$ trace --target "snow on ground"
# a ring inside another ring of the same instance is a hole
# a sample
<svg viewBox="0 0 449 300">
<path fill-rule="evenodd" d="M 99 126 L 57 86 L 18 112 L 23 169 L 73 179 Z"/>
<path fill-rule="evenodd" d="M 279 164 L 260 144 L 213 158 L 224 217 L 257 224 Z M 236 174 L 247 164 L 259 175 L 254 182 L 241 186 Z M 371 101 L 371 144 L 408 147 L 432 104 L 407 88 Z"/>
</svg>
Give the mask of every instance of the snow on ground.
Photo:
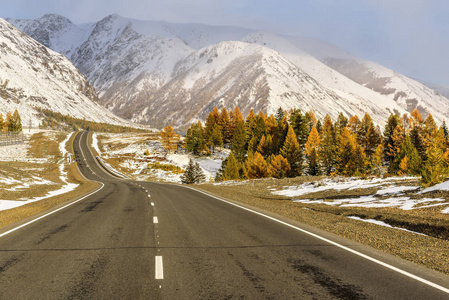
<svg viewBox="0 0 449 300">
<path fill-rule="evenodd" d="M 289 186 L 280 191 L 271 192 L 276 195 L 280 195 L 290 197 L 294 197 L 308 194 L 313 192 L 317 192 L 329 190 L 347 190 L 358 189 L 363 188 L 363 189 L 375 187 L 386 186 L 393 184 L 395 181 L 407 179 L 403 177 L 396 177 L 385 179 L 379 178 L 367 179 L 345 178 L 338 177 L 333 179 L 331 178 L 305 183 L 298 186 Z M 391 188 L 384 189 L 385 193 L 394 193 L 394 190 Z M 406 190 L 411 187 L 404 187 L 402 191 Z M 396 186 L 396 192 L 401 192 Z M 417 189 L 414 186 L 413 189 Z"/>
<path fill-rule="evenodd" d="M 95 150 L 96 150 L 99 155 L 101 155 L 102 152 L 100 150 L 98 144 L 97 133 L 95 133 L 97 132 L 93 133 L 92 138 L 92 145 Z"/>
<path fill-rule="evenodd" d="M 388 224 L 382 221 L 377 220 L 373 219 L 363 219 L 356 216 L 348 216 L 348 218 L 356 220 L 374 224 L 381 226 L 397 229 L 413 233 L 415 234 L 427 236 L 427 235 L 417 232 L 408 230 L 404 228 L 399 227 L 395 227 Z"/>
<path fill-rule="evenodd" d="M 425 189 L 422 191 L 421 192 L 421 193 L 425 193 L 433 191 L 444 190 L 449 190 L 449 180 L 444 182 L 433 186 Z"/>
<path fill-rule="evenodd" d="M 34 202 L 70 192 L 76 188 L 78 184 L 69 183 L 67 177 L 67 172 L 65 169 L 66 165 L 66 161 L 65 157 L 67 154 L 66 148 L 66 144 L 70 138 L 73 133 L 67 135 L 66 139 L 59 144 L 59 149 L 64 158 L 60 160 L 59 165 L 60 175 L 60 179 L 64 184 L 61 188 L 57 190 L 51 191 L 46 195 L 41 197 L 36 197 L 27 199 L 11 200 L 0 200 L 0 210 L 5 210 L 21 206 L 29 203 Z M 2 183 L 10 184 L 11 183 L 22 183 L 22 186 L 16 186 L 13 188 L 7 189 L 5 190 L 15 191 L 21 189 L 29 188 L 31 185 L 54 184 L 56 183 L 33 176 L 32 175 L 32 180 L 28 179 L 24 179 L 23 181 L 15 180 L 11 179 L 7 180 L 0 179 Z"/>
<path fill-rule="evenodd" d="M 293 201 L 306 204 L 323 204 L 335 206 L 346 207 L 381 208 L 393 207 L 405 210 L 409 210 L 448 205 L 447 200 L 440 198 L 430 198 L 414 199 L 410 197 L 400 196 L 409 191 L 417 191 L 421 188 L 417 186 L 395 186 L 396 181 L 413 180 L 417 180 L 412 178 L 396 177 L 384 179 L 378 178 L 370 179 L 342 178 L 338 177 L 331 179 L 325 179 L 294 186 L 287 186 L 282 190 L 274 190 L 269 187 L 268 189 L 271 193 L 288 197 L 296 197 L 329 190 L 346 190 L 374 188 L 378 188 L 377 192 L 373 195 L 335 199 L 294 199 Z M 449 212 L 449 208 L 442 211 Z"/>
</svg>

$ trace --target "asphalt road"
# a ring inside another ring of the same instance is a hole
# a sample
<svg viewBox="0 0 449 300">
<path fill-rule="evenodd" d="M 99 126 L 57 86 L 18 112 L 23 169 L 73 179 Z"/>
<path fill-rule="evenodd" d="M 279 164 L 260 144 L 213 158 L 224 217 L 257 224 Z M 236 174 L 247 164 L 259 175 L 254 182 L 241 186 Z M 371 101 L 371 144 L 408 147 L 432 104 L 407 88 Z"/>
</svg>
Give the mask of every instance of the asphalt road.
<svg viewBox="0 0 449 300">
<path fill-rule="evenodd" d="M 447 276 L 390 256 L 341 238 L 289 221 L 281 223 L 266 216 L 181 186 L 124 180 L 112 176 L 98 165 L 87 146 L 87 132 L 77 134 L 74 144 L 78 166 L 85 177 L 104 183 L 99 191 L 54 213 L 5 235 L 1 233 L 22 224 L 16 224 L 0 231 L 0 299 L 449 299 L 449 280 Z M 332 242 L 313 236 L 307 232 L 322 236 Z"/>
</svg>

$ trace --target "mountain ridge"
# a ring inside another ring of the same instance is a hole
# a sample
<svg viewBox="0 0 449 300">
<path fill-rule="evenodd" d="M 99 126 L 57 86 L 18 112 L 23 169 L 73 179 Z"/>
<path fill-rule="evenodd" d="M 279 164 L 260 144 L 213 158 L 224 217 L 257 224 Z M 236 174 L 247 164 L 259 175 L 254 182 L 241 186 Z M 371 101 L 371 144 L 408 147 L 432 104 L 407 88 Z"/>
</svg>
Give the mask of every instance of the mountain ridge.
<svg viewBox="0 0 449 300">
<path fill-rule="evenodd" d="M 201 103 L 203 107 L 217 106 L 232 109 L 236 104 L 244 111 L 261 108 L 268 113 L 274 112 L 279 106 L 285 109 L 296 107 L 305 110 L 312 109 L 319 115 L 330 114 L 333 118 L 338 107 L 347 115 L 369 112 L 378 125 L 384 123 L 390 113 L 405 114 L 417 106 L 425 117 L 430 112 L 440 123 L 449 112 L 449 100 L 418 82 L 372 62 L 360 59 L 332 45 L 323 46 L 319 40 L 281 35 L 238 27 L 211 26 L 199 24 L 178 24 L 166 22 L 133 20 L 112 14 L 93 24 L 75 25 L 65 18 L 47 15 L 38 20 L 9 20 L 36 39 L 49 37 L 50 45 L 66 46 L 58 51 L 66 54 L 95 87 L 100 97 L 100 102 L 114 113 L 131 120 L 159 126 L 166 120 L 180 126 L 206 117 L 205 111 L 196 104 Z M 224 48 L 222 43 L 227 43 L 237 53 L 223 53 L 220 57 L 208 56 L 209 63 L 200 57 L 202 53 Z M 256 48 L 237 43 L 257 44 L 264 48 L 267 56 L 259 56 L 259 61 L 255 52 L 247 56 L 247 51 L 256 51 Z M 283 71 L 296 69 L 291 74 L 308 74 L 294 82 Z M 163 113 L 164 107 L 183 109 L 186 117 L 182 117 L 179 112 Z M 248 56 L 253 60 L 261 77 L 256 76 L 249 66 Z M 241 77 L 237 63 L 243 63 L 245 71 L 254 76 Z M 197 60 L 191 62 L 192 68 L 187 67 L 187 60 Z M 284 85 L 272 78 L 283 78 Z M 73 43 L 69 44 L 70 34 L 74 34 Z M 87 37 L 81 44 L 79 36 Z M 47 24 L 38 30 L 37 24 Z M 253 88 L 251 94 L 245 86 Z M 224 98 L 234 97 L 232 101 Z M 39 32 L 47 31 L 47 35 Z M 215 59 L 221 63 L 213 63 Z M 316 91 L 311 93 L 310 87 Z"/>
</svg>

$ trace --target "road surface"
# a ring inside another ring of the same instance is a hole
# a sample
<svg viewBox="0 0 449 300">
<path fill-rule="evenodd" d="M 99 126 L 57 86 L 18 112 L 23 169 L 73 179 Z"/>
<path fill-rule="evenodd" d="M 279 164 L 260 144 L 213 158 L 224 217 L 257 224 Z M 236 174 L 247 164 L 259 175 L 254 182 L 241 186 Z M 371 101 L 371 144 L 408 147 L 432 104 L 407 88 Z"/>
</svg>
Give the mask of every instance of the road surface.
<svg viewBox="0 0 449 300">
<path fill-rule="evenodd" d="M 447 276 L 390 256 L 352 242 L 291 221 L 281 222 L 182 186 L 125 180 L 112 176 L 97 164 L 87 145 L 87 132 L 76 135 L 74 146 L 78 165 L 85 177 L 102 183 L 101 189 L 95 193 L 15 231 L 19 223 L 0 230 L 0 299 L 409 299 L 449 299 L 449 281 Z M 310 234 L 319 234 L 323 239 Z"/>
</svg>

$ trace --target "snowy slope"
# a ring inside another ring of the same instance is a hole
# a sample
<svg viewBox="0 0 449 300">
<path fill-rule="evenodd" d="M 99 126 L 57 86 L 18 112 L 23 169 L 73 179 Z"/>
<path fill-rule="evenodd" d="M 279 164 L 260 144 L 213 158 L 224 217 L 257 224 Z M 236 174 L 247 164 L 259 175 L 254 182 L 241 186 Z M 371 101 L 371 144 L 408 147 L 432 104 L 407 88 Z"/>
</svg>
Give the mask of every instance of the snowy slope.
<svg viewBox="0 0 449 300">
<path fill-rule="evenodd" d="M 383 124 L 391 112 L 402 114 L 411 111 L 416 105 L 425 117 L 430 112 L 440 123 L 449 112 L 449 100 L 421 84 L 393 71 L 368 61 L 363 61 L 336 47 L 314 39 L 284 36 L 242 28 L 132 20 L 115 15 L 108 16 L 95 24 L 75 25 L 62 16 L 47 15 L 37 20 L 10 20 L 28 34 L 67 55 L 94 86 L 99 94 L 101 103 L 115 113 L 125 118 L 158 126 L 171 122 L 181 125 L 197 119 L 204 119 L 213 106 L 232 108 L 237 104 L 246 113 L 252 108 L 272 113 L 279 107 L 286 109 L 296 107 L 305 110 L 312 109 L 321 117 L 328 113 L 334 118 L 341 111 L 347 115 L 369 113 L 377 123 Z"/>
<path fill-rule="evenodd" d="M 66 57 L 49 49 L 23 33 L 4 20 L 0 18 L 0 100 L 1 104 L 0 111 L 4 114 L 8 111 L 19 110 L 23 121 L 28 124 L 30 117 L 34 125 L 39 124 L 39 117 L 34 107 L 39 107 L 66 114 L 79 118 L 96 121 L 119 123 L 124 122 L 93 101 L 97 97 L 94 89 Z"/>
</svg>

